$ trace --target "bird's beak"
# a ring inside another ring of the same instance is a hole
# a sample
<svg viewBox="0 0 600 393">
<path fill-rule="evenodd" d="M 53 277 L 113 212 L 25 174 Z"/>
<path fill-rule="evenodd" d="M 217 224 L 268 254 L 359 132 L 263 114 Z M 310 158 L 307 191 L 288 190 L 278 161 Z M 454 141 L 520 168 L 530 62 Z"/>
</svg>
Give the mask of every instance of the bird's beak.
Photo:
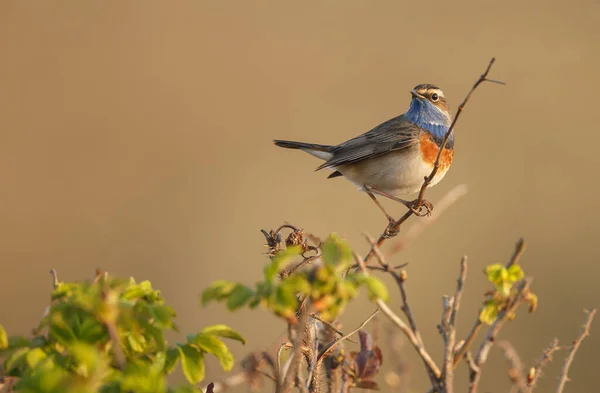
<svg viewBox="0 0 600 393">
<path fill-rule="evenodd" d="M 417 93 L 414 89 L 410 91 L 411 95 L 415 98 L 419 98 L 421 99 L 426 98 L 418 93 Z"/>
</svg>

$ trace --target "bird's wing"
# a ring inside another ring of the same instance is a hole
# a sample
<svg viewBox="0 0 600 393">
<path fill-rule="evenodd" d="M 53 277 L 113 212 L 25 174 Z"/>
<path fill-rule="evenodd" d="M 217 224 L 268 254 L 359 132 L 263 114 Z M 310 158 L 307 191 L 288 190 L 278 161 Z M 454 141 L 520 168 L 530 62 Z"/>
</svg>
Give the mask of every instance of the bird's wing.
<svg viewBox="0 0 600 393">
<path fill-rule="evenodd" d="M 392 151 L 405 149 L 419 143 L 419 138 L 422 130 L 402 115 L 385 122 L 365 133 L 340 144 L 331 150 L 333 157 L 321 165 L 316 169 L 332 168 L 347 164 L 355 163 L 362 160 L 375 157 Z"/>
</svg>

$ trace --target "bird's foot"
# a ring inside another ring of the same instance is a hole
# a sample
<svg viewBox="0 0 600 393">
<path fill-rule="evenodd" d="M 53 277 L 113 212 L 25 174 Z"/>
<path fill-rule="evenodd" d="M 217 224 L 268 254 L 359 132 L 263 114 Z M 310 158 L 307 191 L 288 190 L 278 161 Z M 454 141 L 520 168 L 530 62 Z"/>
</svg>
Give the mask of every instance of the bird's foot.
<svg viewBox="0 0 600 393">
<path fill-rule="evenodd" d="M 426 216 L 430 216 L 433 209 L 433 204 L 432 204 L 428 201 L 424 199 L 419 203 L 418 199 L 412 201 L 407 204 L 407 207 L 417 216 L 421 217 Z"/>
<path fill-rule="evenodd" d="M 392 217 L 388 217 L 389 223 L 385 230 L 384 229 L 383 236 L 384 238 L 389 239 L 394 237 L 398 235 L 399 231 L 399 227 L 396 226 L 396 221 Z"/>
</svg>

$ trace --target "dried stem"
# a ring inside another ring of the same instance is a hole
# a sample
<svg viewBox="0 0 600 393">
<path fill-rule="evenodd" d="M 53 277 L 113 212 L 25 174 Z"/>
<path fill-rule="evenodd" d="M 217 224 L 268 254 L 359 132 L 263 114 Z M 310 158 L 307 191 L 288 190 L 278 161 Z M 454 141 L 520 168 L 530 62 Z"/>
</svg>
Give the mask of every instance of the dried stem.
<svg viewBox="0 0 600 393">
<path fill-rule="evenodd" d="M 558 345 L 558 339 L 555 338 L 544 351 L 542 355 L 535 365 L 531 370 L 528 375 L 528 380 L 527 385 L 529 389 L 528 391 L 532 392 L 539 378 L 541 371 L 545 365 L 551 361 L 553 353 L 560 349 Z"/>
<path fill-rule="evenodd" d="M 412 242 L 428 227 L 436 221 L 447 209 L 461 198 L 467 194 L 467 186 L 463 184 L 459 184 L 446 193 L 437 203 L 436 201 L 435 209 L 436 215 L 424 216 L 413 224 L 400 239 L 396 240 L 387 256 L 390 256 L 400 251 Z"/>
<path fill-rule="evenodd" d="M 440 369 L 430 355 L 426 350 L 422 341 L 414 332 L 411 327 L 407 324 L 396 314 L 390 308 L 382 299 L 377 299 L 377 304 L 381 310 L 390 320 L 394 324 L 401 330 L 411 343 L 423 361 L 431 382 L 433 386 L 439 389 L 439 379 L 441 375 Z M 365 276 L 369 276 L 370 274 L 362 258 L 355 253 L 354 255 L 356 262 Z"/>
<path fill-rule="evenodd" d="M 518 264 L 519 261 L 526 248 L 525 242 L 523 238 L 520 238 L 517 242 L 515 246 L 515 249 L 509 261 L 505 266 L 507 268 L 515 264 Z"/>
<path fill-rule="evenodd" d="M 285 374 L 282 391 L 286 393 L 292 388 L 295 383 L 295 381 L 302 363 L 302 348 L 306 329 L 305 328 L 308 321 L 308 310 L 302 310 L 296 328 L 295 338 L 293 346 L 293 353 L 290 357 L 291 361 L 290 365 Z"/>
<path fill-rule="evenodd" d="M 50 271 L 50 273 L 52 277 L 53 284 L 53 288 L 56 289 L 58 287 L 59 283 L 57 272 L 53 267 Z"/>
<path fill-rule="evenodd" d="M 451 321 L 455 303 L 455 299 L 452 297 L 444 296 L 443 303 L 443 308 L 442 319 L 440 327 L 444 343 L 444 361 L 442 375 L 442 393 L 454 393 L 453 384 L 454 369 L 453 364 L 453 354 L 456 337 L 456 331 L 455 326 L 452 325 Z"/>
<path fill-rule="evenodd" d="M 524 299 L 524 294 L 528 291 L 532 281 L 530 278 L 526 278 L 518 285 L 516 294 L 512 300 L 499 314 L 488 330 L 480 347 L 474 359 L 474 363 L 477 367 L 477 371 L 471 370 L 469 384 L 469 393 L 476 393 L 481 374 L 481 369 L 487 360 L 488 355 L 490 351 L 497 339 L 497 335 L 507 321 L 515 312 Z"/>
<path fill-rule="evenodd" d="M 580 346 L 582 342 L 586 337 L 590 335 L 590 331 L 593 320 L 597 310 L 593 309 L 588 311 L 588 315 L 585 324 L 584 324 L 580 333 L 576 339 L 575 339 L 567 357 L 566 358 L 560 375 L 559 382 L 556 393 L 563 393 L 566 383 L 569 379 L 568 374 L 569 369 L 574 359 L 576 353 Z"/>
<path fill-rule="evenodd" d="M 523 374 L 523 364 L 516 350 L 509 341 L 500 341 L 496 344 L 503 350 L 506 359 L 509 364 L 509 369 L 508 374 L 513 384 L 513 388 L 517 389 L 519 393 L 527 393 L 529 390 L 526 384 L 525 378 Z"/>
<path fill-rule="evenodd" d="M 355 334 L 360 330 L 370 321 L 375 317 L 380 310 L 378 308 L 368 317 L 362 322 L 359 326 L 349 333 L 338 338 L 329 343 L 326 347 L 321 350 L 318 357 L 316 366 L 319 367 L 322 362 L 329 353 L 338 345 L 345 340 L 346 340 L 351 336 Z"/>
<path fill-rule="evenodd" d="M 459 363 L 468 351 L 473 343 L 483 324 L 479 318 L 479 312 L 478 316 L 467 336 L 462 346 L 457 352 L 454 357 L 454 363 L 455 369 Z M 523 238 L 520 238 L 515 245 L 515 249 L 511 257 L 505 266 L 507 268 L 513 265 L 518 263 L 521 257 L 525 250 L 525 242 Z"/>
</svg>

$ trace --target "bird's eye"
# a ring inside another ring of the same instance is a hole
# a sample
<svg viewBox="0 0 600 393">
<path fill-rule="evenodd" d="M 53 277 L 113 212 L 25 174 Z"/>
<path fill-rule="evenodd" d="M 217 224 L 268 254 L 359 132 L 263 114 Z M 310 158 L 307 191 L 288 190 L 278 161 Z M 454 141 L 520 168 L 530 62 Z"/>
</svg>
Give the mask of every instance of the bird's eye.
<svg viewBox="0 0 600 393">
<path fill-rule="evenodd" d="M 437 93 L 433 93 L 431 96 L 431 99 L 433 102 L 437 102 L 439 99 L 439 97 Z"/>
</svg>

